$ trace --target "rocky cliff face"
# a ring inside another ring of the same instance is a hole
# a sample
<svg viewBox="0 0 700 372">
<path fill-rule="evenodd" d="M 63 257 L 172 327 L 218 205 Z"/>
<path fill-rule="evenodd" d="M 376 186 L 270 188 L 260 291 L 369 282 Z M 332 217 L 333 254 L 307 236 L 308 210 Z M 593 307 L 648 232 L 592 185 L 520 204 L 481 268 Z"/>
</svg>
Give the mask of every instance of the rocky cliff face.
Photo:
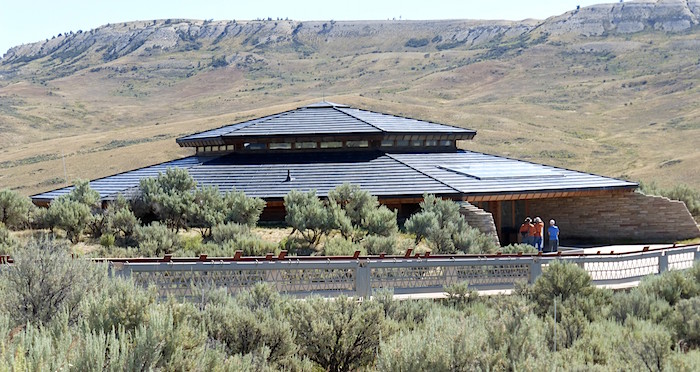
<svg viewBox="0 0 700 372">
<path fill-rule="evenodd" d="M 688 30 L 697 25 L 700 17 L 700 1 L 694 0 L 640 0 L 609 4 L 596 5 L 571 11 L 559 16 L 548 19 L 542 25 L 543 30 L 552 34 L 564 34 L 568 33 L 585 36 L 596 36 L 613 33 L 627 34 L 649 30 L 657 30 L 671 32 L 680 32 Z"/>
<path fill-rule="evenodd" d="M 700 0 L 642 0 L 591 6 L 571 11 L 544 21 L 527 20 L 518 22 L 492 21 L 365 21 L 340 22 L 254 21 L 245 22 L 219 21 L 166 20 L 147 22 L 133 22 L 103 26 L 98 29 L 61 34 L 45 41 L 18 46 L 10 49 L 2 58 L 2 64 L 8 66 L 20 64 L 48 56 L 53 63 L 60 63 L 83 61 L 80 65 L 107 62 L 129 55 L 140 55 L 158 53 L 162 51 L 190 51 L 202 48 L 229 52 L 242 49 L 278 48 L 282 50 L 291 48 L 307 55 L 336 42 L 346 43 L 351 39 L 354 47 L 362 50 L 373 49 L 384 52 L 420 48 L 435 50 L 477 48 L 487 44 L 515 40 L 536 31 L 548 36 L 596 36 L 614 33 L 625 34 L 653 30 L 672 32 L 686 31 L 698 25 L 700 14 Z"/>
</svg>

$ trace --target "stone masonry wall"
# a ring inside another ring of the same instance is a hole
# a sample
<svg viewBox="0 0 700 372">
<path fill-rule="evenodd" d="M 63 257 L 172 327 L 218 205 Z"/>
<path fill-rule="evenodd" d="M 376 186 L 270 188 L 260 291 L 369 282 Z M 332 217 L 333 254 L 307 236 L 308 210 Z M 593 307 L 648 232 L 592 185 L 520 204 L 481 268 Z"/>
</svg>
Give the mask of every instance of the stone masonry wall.
<svg viewBox="0 0 700 372">
<path fill-rule="evenodd" d="M 622 194 L 602 196 L 531 200 L 529 204 L 529 212 L 532 217 L 540 216 L 545 223 L 545 235 L 549 219 L 555 219 L 560 231 L 560 238 L 563 243 L 580 241 L 611 243 L 668 243 L 700 236 L 700 230 L 683 202 L 671 200 L 665 197 L 649 196 L 634 192 Z"/>
<path fill-rule="evenodd" d="M 488 236 L 492 237 L 497 244 L 499 244 L 499 239 L 497 233 L 497 231 L 492 214 L 477 207 L 467 202 L 460 202 L 460 213 L 463 215 L 469 226 L 473 227 L 477 229 Z"/>
</svg>

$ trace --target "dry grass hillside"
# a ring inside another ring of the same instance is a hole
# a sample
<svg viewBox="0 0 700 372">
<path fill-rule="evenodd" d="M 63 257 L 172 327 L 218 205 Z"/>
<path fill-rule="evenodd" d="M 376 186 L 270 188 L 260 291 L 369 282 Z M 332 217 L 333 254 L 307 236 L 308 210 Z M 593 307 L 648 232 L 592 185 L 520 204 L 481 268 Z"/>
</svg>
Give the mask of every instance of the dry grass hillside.
<svg viewBox="0 0 700 372">
<path fill-rule="evenodd" d="M 9 187 L 27 195 L 59 187 L 76 178 L 96 178 L 191 154 L 174 143 L 179 136 L 326 99 L 363 108 L 476 129 L 479 133 L 465 148 L 632 180 L 655 181 L 664 187 L 683 182 L 700 189 L 700 153 L 697 149 L 700 132 L 700 4 L 694 1 L 643 2 L 587 7 L 542 21 L 505 22 L 463 21 L 300 22 L 283 20 L 239 21 L 156 20 L 114 24 L 88 31 L 76 31 L 12 49 L 0 59 L 0 188 Z"/>
</svg>

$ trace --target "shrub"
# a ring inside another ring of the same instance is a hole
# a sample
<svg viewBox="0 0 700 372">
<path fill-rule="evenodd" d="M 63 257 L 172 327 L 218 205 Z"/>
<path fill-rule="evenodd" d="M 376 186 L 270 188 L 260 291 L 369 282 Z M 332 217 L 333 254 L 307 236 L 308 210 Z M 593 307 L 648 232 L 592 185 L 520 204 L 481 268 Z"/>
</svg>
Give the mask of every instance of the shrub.
<svg viewBox="0 0 700 372">
<path fill-rule="evenodd" d="M 100 245 L 106 248 L 109 248 L 115 245 L 115 236 L 111 234 L 107 233 L 109 234 L 103 234 L 100 238 Z"/>
<path fill-rule="evenodd" d="M 340 297 L 330 302 L 320 298 L 312 298 L 305 301 L 293 302 L 290 311 L 290 322 L 296 335 L 296 341 L 301 353 L 317 363 L 327 371 L 347 371 L 360 369 L 373 363 L 375 353 L 378 348 L 381 334 L 386 335 L 386 328 L 383 310 L 379 303 L 372 301 L 367 301 L 359 303 L 346 297 Z"/>
<path fill-rule="evenodd" d="M 224 206 L 224 201 L 217 187 L 205 186 L 194 190 L 194 197 L 192 213 L 189 219 L 189 226 L 201 228 L 201 234 L 204 239 L 211 234 L 211 228 L 223 222 L 225 217 Z"/>
<path fill-rule="evenodd" d="M 242 237 L 247 236 L 251 234 L 250 229 L 247 225 L 238 224 L 239 223 L 230 223 L 221 224 L 217 225 L 212 228 L 212 241 L 219 244 L 223 243 L 227 241 L 233 241 L 238 240 Z"/>
<path fill-rule="evenodd" d="M 88 180 L 77 179 L 74 183 L 74 187 L 68 195 L 69 199 L 74 201 L 85 205 L 91 208 L 96 207 L 100 199 L 100 194 L 96 191 L 91 188 Z"/>
<path fill-rule="evenodd" d="M 180 245 L 180 239 L 177 233 L 165 226 L 157 222 L 154 222 L 146 226 L 138 226 L 135 230 L 135 237 L 138 244 L 138 249 L 140 254 L 147 257 L 159 257 L 165 254 L 174 252 Z"/>
<path fill-rule="evenodd" d="M 327 256 L 352 256 L 356 251 L 360 251 L 362 255 L 366 255 L 366 250 L 362 246 L 344 238 L 341 236 L 337 236 L 327 241 L 326 241 L 322 250 L 322 255 Z"/>
<path fill-rule="evenodd" d="M 288 357 L 295 352 L 294 337 L 291 330 L 291 325 L 283 319 L 273 317 L 270 311 L 266 309 L 254 310 L 240 305 L 231 299 L 227 304 L 216 304 L 208 305 L 204 312 L 206 327 L 210 336 L 225 345 L 228 352 L 232 354 L 247 354 L 255 352 L 261 352 L 263 348 L 267 348 L 266 357 L 267 361 L 279 361 Z"/>
<path fill-rule="evenodd" d="M 663 326 L 652 323 L 648 321 L 631 319 L 626 324 L 626 330 L 624 334 L 627 342 L 623 343 L 618 352 L 620 357 L 627 363 L 630 370 L 640 370 L 661 371 L 665 364 L 667 358 L 671 352 L 672 339 L 670 334 Z"/>
<path fill-rule="evenodd" d="M 296 190 L 292 190 L 285 196 L 284 201 L 286 212 L 285 221 L 296 231 L 300 233 L 303 238 L 313 249 L 317 246 L 324 235 L 326 235 L 335 228 L 336 224 L 333 212 L 328 208 L 324 204 L 316 195 L 314 190 L 305 193 Z"/>
<path fill-rule="evenodd" d="M 9 254 L 12 252 L 13 248 L 17 243 L 17 242 L 10 234 L 8 230 L 2 222 L 0 222 L 0 254 Z"/>
<path fill-rule="evenodd" d="M 405 44 L 406 47 L 417 48 L 425 46 L 429 44 L 430 40 L 427 38 L 415 39 L 417 38 L 410 38 Z"/>
<path fill-rule="evenodd" d="M 488 252 L 495 249 L 495 243 L 479 231 L 468 226 L 464 218 L 459 211 L 459 205 L 451 200 L 444 200 L 433 195 L 424 194 L 424 200 L 420 203 L 421 211 L 411 216 L 404 224 L 407 231 L 416 235 L 416 244 L 423 239 L 427 240 L 430 246 L 437 253 L 451 253 L 462 252 L 471 253 Z"/>
<path fill-rule="evenodd" d="M 498 251 L 505 254 L 515 254 L 519 253 L 530 254 L 537 254 L 538 250 L 534 246 L 527 244 L 513 244 L 498 248 Z"/>
<path fill-rule="evenodd" d="M 2 189 L 0 192 L 0 223 L 1 223 L 8 228 L 20 228 L 26 226 L 29 222 L 29 217 L 32 206 L 30 199 L 8 189 Z"/>
<path fill-rule="evenodd" d="M 67 237 L 75 244 L 80 240 L 80 236 L 90 222 L 92 217 L 90 209 L 87 205 L 73 200 L 66 196 L 62 196 L 54 200 L 51 204 L 45 216 L 48 225 L 57 227 L 63 229 L 66 233 Z"/>
<path fill-rule="evenodd" d="M 681 300 L 674 306 L 673 313 L 671 317 L 671 323 L 675 332 L 677 340 L 690 347 L 697 348 L 700 344 L 700 297 L 693 297 L 693 298 Z"/>
<path fill-rule="evenodd" d="M 107 208 L 106 217 L 107 230 L 117 234 L 128 241 L 133 235 L 136 228 L 140 223 L 131 209 L 129 204 L 123 196 L 119 195 L 115 202 L 114 202 Z"/>
<path fill-rule="evenodd" d="M 131 281 L 116 278 L 108 281 L 104 287 L 94 295 L 88 298 L 84 305 L 84 310 L 86 326 L 93 330 L 100 331 L 106 334 L 113 330 L 122 329 L 129 333 L 133 333 L 140 325 L 147 324 L 148 318 L 149 306 L 155 302 L 156 294 L 154 290 L 148 291 L 133 285 Z"/>
<path fill-rule="evenodd" d="M 391 255 L 397 253 L 397 243 L 395 235 L 387 236 L 368 235 L 360 242 L 369 255 L 377 255 L 383 253 Z"/>
<path fill-rule="evenodd" d="M 444 290 L 446 294 L 446 303 L 454 307 L 463 307 L 471 301 L 478 297 L 478 292 L 468 289 L 468 281 L 462 281 L 464 282 L 456 283 L 452 284 L 445 287 Z"/>
<path fill-rule="evenodd" d="M 531 296 L 536 305 L 535 311 L 541 315 L 549 312 L 556 298 L 560 303 L 574 296 L 580 296 L 585 297 L 591 295 L 594 291 L 589 274 L 584 269 L 573 263 L 558 261 L 553 261 L 543 272 L 541 276 L 537 278 L 532 288 Z"/>
<path fill-rule="evenodd" d="M 637 289 L 626 292 L 621 292 L 615 293 L 612 299 L 610 315 L 616 320 L 620 322 L 624 322 L 631 317 L 648 320 L 657 323 L 665 319 L 671 314 L 672 308 L 667 301 L 653 294 L 648 294 Z"/>
<path fill-rule="evenodd" d="M 226 212 L 225 220 L 223 221 L 236 223 L 252 227 L 256 225 L 264 208 L 266 203 L 263 199 L 247 197 L 243 191 L 232 191 L 226 193 L 223 198 L 224 207 Z"/>
<path fill-rule="evenodd" d="M 23 324 L 29 322 L 47 322 L 61 312 L 72 314 L 76 311 L 81 300 L 101 287 L 106 277 L 106 272 L 104 266 L 80 259 L 72 259 L 66 244 L 53 240 L 29 241 L 26 247 L 17 249 L 14 253 L 14 264 L 0 269 L 0 282 L 4 295 L 0 297 L 0 307 L 9 314 L 16 323 Z"/>
<path fill-rule="evenodd" d="M 665 300 L 672 306 L 682 299 L 687 299 L 699 294 L 700 290 L 700 286 L 687 274 L 681 271 L 674 270 L 665 272 L 659 275 L 645 277 L 640 283 L 638 289 L 647 295 L 652 296 L 656 296 Z"/>
<path fill-rule="evenodd" d="M 363 221 L 363 225 L 366 229 L 368 235 L 373 235 L 385 237 L 391 236 L 398 231 L 397 222 L 397 212 L 392 211 L 385 206 L 381 206 L 377 208 L 370 210 L 366 215 Z"/>
<path fill-rule="evenodd" d="M 165 173 L 159 173 L 158 177 L 142 179 L 140 183 L 141 196 L 140 197 L 145 204 L 149 206 L 166 226 L 176 231 L 187 226 L 187 222 L 193 214 L 195 209 L 194 200 L 194 191 L 196 183 L 186 170 L 181 168 L 168 168 Z"/>
</svg>

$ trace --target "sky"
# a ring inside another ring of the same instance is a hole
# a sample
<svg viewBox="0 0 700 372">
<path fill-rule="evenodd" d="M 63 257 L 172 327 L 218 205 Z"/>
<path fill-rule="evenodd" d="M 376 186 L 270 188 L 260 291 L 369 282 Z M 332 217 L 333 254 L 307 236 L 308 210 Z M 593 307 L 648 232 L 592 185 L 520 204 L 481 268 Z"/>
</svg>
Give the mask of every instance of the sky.
<svg viewBox="0 0 700 372">
<path fill-rule="evenodd" d="M 543 19 L 575 9 L 577 5 L 585 6 L 618 0 L 416 0 L 352 0 L 348 1 L 318 0 L 104 0 L 1 0 L 0 5 L 0 56 L 11 47 L 46 39 L 61 33 L 81 30 L 86 31 L 106 24 L 132 21 L 175 18 L 226 20 L 247 20 L 269 17 L 304 21 L 315 20 L 384 20 L 389 19 L 416 20 L 439 19 L 485 19 L 520 20 L 528 18 Z"/>
</svg>

